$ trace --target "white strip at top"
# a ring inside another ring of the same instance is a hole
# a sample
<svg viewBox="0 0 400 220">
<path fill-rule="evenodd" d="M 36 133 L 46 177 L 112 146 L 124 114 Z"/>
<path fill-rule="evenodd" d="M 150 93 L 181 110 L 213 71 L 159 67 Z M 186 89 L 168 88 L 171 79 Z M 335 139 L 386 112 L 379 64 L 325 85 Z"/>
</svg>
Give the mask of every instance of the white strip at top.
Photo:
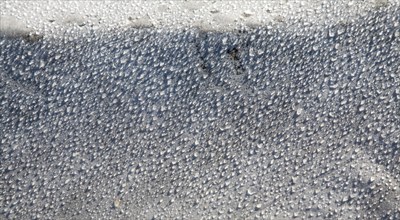
<svg viewBox="0 0 400 220">
<path fill-rule="evenodd" d="M 322 24 L 340 19 L 348 19 L 364 13 L 368 10 L 399 3 L 399 0 L 296 0 L 245 1 L 241 0 L 177 0 L 171 1 L 159 0 L 137 1 L 43 1 L 39 0 L 33 1 L 12 0 L 12 1 L 0 1 L 1 33 L 14 34 L 33 32 L 44 34 L 51 33 L 64 28 L 75 28 L 76 30 L 113 28 L 118 27 L 144 27 L 167 28 L 178 28 L 195 27 L 207 30 L 231 30 L 245 26 L 256 26 L 293 21 L 315 24 Z"/>
</svg>

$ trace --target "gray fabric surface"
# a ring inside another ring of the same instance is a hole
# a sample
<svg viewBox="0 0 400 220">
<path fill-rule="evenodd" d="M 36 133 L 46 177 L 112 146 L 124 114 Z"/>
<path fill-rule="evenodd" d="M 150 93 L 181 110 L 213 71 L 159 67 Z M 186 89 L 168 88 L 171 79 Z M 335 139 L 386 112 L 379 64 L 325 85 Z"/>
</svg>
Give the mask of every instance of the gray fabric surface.
<svg viewBox="0 0 400 220">
<path fill-rule="evenodd" d="M 172 31 L 149 29 L 133 29 L 122 32 L 94 32 L 88 35 L 67 33 L 60 39 L 50 39 L 45 36 L 29 36 L 0 39 L 0 217 L 4 219 L 245 219 L 285 219 L 290 218 L 325 219 L 400 219 L 400 103 L 400 10 L 396 7 L 371 13 L 354 22 L 335 24 L 322 29 L 313 30 L 299 24 L 257 28 L 235 32 L 206 32 L 193 29 Z"/>
</svg>

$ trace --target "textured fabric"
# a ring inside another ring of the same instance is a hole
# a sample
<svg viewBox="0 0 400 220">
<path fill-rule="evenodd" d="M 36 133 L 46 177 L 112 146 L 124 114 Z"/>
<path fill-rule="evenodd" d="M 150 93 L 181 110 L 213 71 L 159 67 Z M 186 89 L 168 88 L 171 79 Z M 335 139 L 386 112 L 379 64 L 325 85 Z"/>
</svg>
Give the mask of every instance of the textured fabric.
<svg viewBox="0 0 400 220">
<path fill-rule="evenodd" d="M 67 33 L 58 40 L 38 35 L 0 39 L 0 207 L 2 219 L 213 219 L 284 219 L 298 217 L 308 219 L 400 219 L 400 103 L 400 11 L 397 7 L 371 13 L 353 22 L 340 23 L 315 30 L 301 24 L 263 27 L 235 32 L 206 32 L 194 29 L 181 30 L 131 29 L 126 31 L 94 32 L 89 34 Z"/>
</svg>

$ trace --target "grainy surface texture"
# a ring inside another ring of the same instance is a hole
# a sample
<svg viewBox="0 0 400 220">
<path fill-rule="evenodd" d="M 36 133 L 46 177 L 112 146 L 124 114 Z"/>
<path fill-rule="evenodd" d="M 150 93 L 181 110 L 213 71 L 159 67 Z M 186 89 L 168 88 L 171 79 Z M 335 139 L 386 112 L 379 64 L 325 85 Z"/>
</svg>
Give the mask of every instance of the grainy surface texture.
<svg viewBox="0 0 400 220">
<path fill-rule="evenodd" d="M 274 23 L 269 26 L 249 27 L 227 32 L 206 30 L 199 28 L 165 29 L 132 27 L 123 29 L 78 31 L 72 27 L 65 29 L 63 34 L 56 36 L 46 32 L 0 36 L 0 219 L 301 219 L 400 219 L 400 8 L 396 5 L 375 8 L 352 20 L 342 21 L 319 27 L 302 23 Z"/>
</svg>

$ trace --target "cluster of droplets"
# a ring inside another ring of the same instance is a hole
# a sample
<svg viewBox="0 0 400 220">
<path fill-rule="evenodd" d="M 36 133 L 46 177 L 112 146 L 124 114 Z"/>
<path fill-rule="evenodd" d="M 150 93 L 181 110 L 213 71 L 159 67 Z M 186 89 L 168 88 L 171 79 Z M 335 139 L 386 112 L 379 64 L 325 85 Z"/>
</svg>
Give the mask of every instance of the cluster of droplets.
<svg viewBox="0 0 400 220">
<path fill-rule="evenodd" d="M 171 219 L 302 218 L 306 219 L 325 218 L 363 219 L 374 218 L 400 219 L 400 58 L 399 9 L 374 12 L 354 23 L 342 23 L 304 34 L 300 25 L 297 29 L 263 28 L 226 33 L 205 32 L 197 30 L 168 31 L 149 29 L 134 29 L 123 32 L 70 34 L 63 39 L 0 39 L 0 120 L 1 130 L 0 179 L 1 215 L 10 219 L 71 219 Z"/>
</svg>

